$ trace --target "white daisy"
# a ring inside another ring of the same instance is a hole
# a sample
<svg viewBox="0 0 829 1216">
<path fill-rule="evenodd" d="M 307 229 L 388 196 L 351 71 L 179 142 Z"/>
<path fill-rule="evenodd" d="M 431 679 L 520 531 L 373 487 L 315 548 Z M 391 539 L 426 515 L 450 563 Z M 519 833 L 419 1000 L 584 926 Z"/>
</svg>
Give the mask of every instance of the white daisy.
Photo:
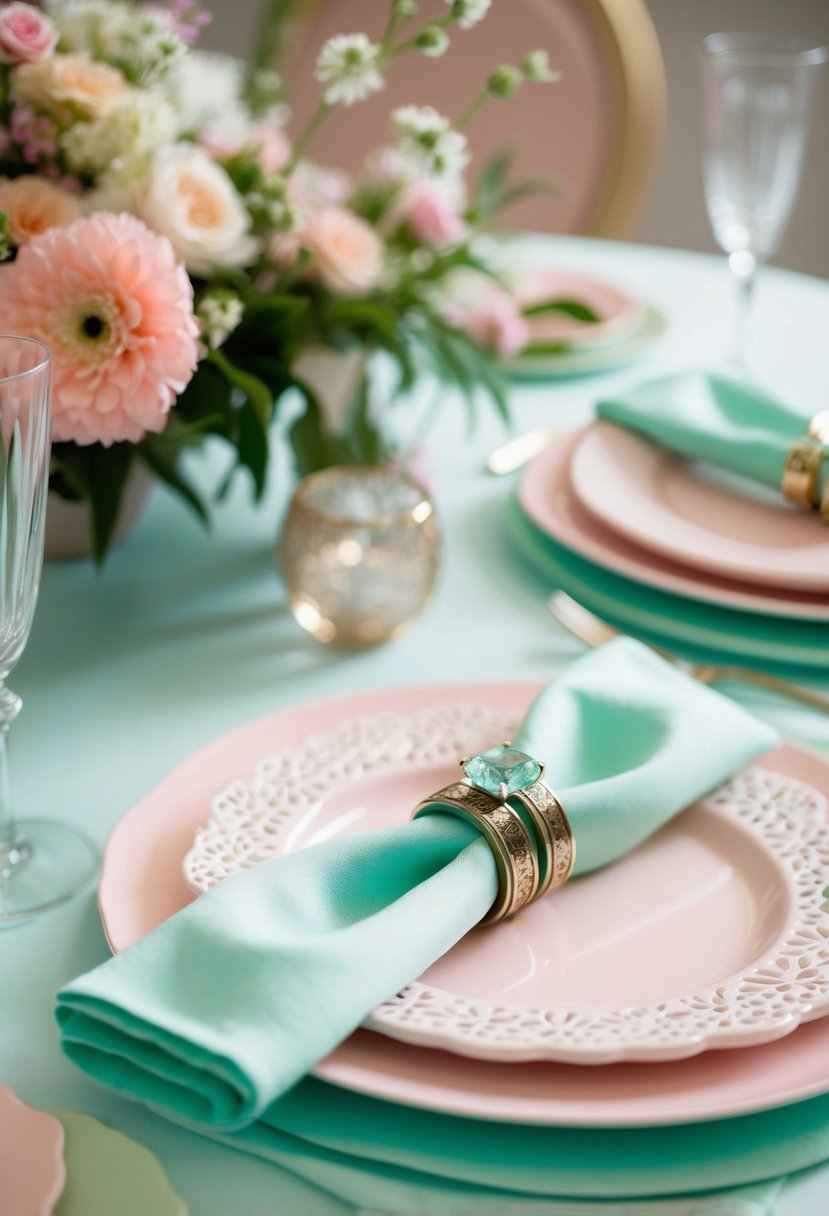
<svg viewBox="0 0 829 1216">
<path fill-rule="evenodd" d="M 466 30 L 470 29 L 485 17 L 491 5 L 491 0 L 448 0 L 451 10 L 451 16 L 461 29 Z"/>
<path fill-rule="evenodd" d="M 322 95 L 327 105 L 343 104 L 348 105 L 364 100 L 372 93 L 384 88 L 384 80 L 378 68 L 380 46 L 371 42 L 364 33 L 335 35 L 325 43 L 319 55 L 315 73 L 317 80 L 328 86 Z"/>
</svg>

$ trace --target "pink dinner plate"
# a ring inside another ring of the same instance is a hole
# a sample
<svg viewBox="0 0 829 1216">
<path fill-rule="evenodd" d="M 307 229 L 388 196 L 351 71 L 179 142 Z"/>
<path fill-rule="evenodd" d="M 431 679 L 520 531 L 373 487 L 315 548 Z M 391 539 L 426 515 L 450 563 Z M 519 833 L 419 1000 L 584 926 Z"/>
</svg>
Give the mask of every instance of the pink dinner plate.
<svg viewBox="0 0 829 1216">
<path fill-rule="evenodd" d="M 816 593 L 829 591 L 829 533 L 816 512 L 805 512 L 779 499 L 772 491 L 696 462 L 689 462 L 610 422 L 597 422 L 583 433 L 569 461 L 572 487 L 580 502 L 606 527 L 642 547 L 684 565 L 736 581 Z"/>
<path fill-rule="evenodd" d="M 519 488 L 519 502 L 524 512 L 541 531 L 576 553 L 608 569 L 644 584 L 692 599 L 761 614 L 829 622 L 829 602 L 825 595 L 759 586 L 731 581 L 708 572 L 691 570 L 652 550 L 640 547 L 606 526 L 585 508 L 572 486 L 570 475 L 571 462 L 583 439 L 593 428 L 585 428 L 557 440 L 536 457 L 524 472 Z"/>
<path fill-rule="evenodd" d="M 613 284 L 569 271 L 541 267 L 521 268 L 515 276 L 514 290 L 519 303 L 524 307 L 552 300 L 566 300 L 586 305 L 600 320 L 587 323 L 563 312 L 553 312 L 528 318 L 532 342 L 562 342 L 571 347 L 585 348 L 602 345 L 619 340 L 631 333 L 642 323 L 645 313 L 645 305 Z"/>
<path fill-rule="evenodd" d="M 585 1068 L 552 1063 L 508 1064 L 461 1058 L 361 1032 L 317 1067 L 316 1075 L 337 1084 L 404 1103 L 474 1117 L 581 1126 L 641 1125 L 710 1119 L 775 1106 L 823 1091 L 829 1086 L 829 1018 L 805 1025 L 769 1046 L 722 1050 L 678 1062 Z M 106 845 L 99 896 L 103 924 L 113 950 L 120 950 L 139 939 L 194 898 L 183 880 L 181 865 L 197 828 L 207 820 L 213 795 L 274 749 L 301 745 L 313 733 L 324 732 L 360 714 L 411 714 L 440 705 L 471 703 L 499 709 L 526 705 L 538 686 L 523 684 L 427 687 L 360 694 L 281 711 L 222 736 L 178 766 L 119 822 Z M 802 749 L 786 744 L 764 758 L 763 767 L 809 784 L 825 795 L 829 788 L 829 763 Z M 753 889 L 749 871 L 739 876 L 732 893 L 746 904 L 756 903 L 761 891 Z M 368 811 L 377 815 L 370 786 L 361 792 Z M 736 856 L 730 861 L 739 870 L 742 864 Z M 757 907 L 761 919 L 770 913 Z"/>
</svg>

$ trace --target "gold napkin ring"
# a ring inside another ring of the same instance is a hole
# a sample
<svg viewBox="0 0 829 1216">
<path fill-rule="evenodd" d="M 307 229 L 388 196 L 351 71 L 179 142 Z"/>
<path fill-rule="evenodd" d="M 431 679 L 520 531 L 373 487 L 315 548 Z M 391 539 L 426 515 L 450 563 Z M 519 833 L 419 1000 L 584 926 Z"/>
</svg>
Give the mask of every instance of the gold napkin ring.
<svg viewBox="0 0 829 1216">
<path fill-rule="evenodd" d="M 568 819 L 560 800 L 544 781 L 544 765 L 507 742 L 503 746 L 460 761 L 465 777 L 419 803 L 414 816 L 441 810 L 460 815 L 480 828 L 492 849 L 498 871 L 499 896 L 481 924 L 492 924 L 513 915 L 523 907 L 563 884 L 571 875 L 575 860 L 575 843 Z"/>
<path fill-rule="evenodd" d="M 825 452 L 822 445 L 810 439 L 797 439 L 790 448 L 785 463 L 781 486 L 784 497 L 803 509 L 811 510 L 819 505 L 819 490 L 820 468 Z"/>
<path fill-rule="evenodd" d="M 479 924 L 489 925 L 510 917 L 534 898 L 538 884 L 538 867 L 533 842 L 519 814 L 505 802 L 472 784 L 467 778 L 444 787 L 420 803 L 414 811 L 414 819 L 425 813 L 449 813 L 473 823 L 483 834 L 493 854 L 497 868 L 499 888 L 496 900 Z"/>
<path fill-rule="evenodd" d="M 542 769 L 541 777 L 531 785 L 515 793 L 512 797 L 523 806 L 532 820 L 539 846 L 539 885 L 534 899 L 540 899 L 549 892 L 563 885 L 571 875 L 575 863 L 576 849 L 575 840 L 564 808 L 557 796 L 542 779 L 544 774 Z"/>
</svg>

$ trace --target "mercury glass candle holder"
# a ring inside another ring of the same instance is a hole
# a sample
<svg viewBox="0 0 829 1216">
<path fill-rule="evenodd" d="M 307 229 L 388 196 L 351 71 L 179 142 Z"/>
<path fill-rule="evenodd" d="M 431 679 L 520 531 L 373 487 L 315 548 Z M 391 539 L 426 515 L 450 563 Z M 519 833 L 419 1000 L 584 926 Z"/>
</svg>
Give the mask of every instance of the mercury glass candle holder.
<svg viewBox="0 0 829 1216">
<path fill-rule="evenodd" d="M 399 636 L 421 612 L 433 589 L 439 561 L 440 531 L 434 505 L 422 486 L 404 472 L 384 467 L 345 466 L 333 467 L 307 476 L 296 489 L 279 541 L 278 554 L 292 612 L 298 623 L 321 642 L 368 647 Z"/>
</svg>

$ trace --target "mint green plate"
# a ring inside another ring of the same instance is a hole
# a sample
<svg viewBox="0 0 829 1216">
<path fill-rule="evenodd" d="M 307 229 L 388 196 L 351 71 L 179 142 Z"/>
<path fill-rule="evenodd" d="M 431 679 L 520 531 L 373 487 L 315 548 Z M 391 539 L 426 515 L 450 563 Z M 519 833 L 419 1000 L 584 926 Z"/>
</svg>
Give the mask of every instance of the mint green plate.
<svg viewBox="0 0 829 1216">
<path fill-rule="evenodd" d="M 690 659 L 714 662 L 738 662 L 742 665 L 791 674 L 802 680 L 809 672 L 829 672 L 829 624 L 766 618 L 752 613 L 695 602 L 641 584 L 607 570 L 572 552 L 534 527 L 513 498 L 508 505 L 507 523 L 510 536 L 525 557 L 549 577 L 550 588 L 559 588 L 616 627 L 652 643 L 679 650 Z"/>
</svg>

